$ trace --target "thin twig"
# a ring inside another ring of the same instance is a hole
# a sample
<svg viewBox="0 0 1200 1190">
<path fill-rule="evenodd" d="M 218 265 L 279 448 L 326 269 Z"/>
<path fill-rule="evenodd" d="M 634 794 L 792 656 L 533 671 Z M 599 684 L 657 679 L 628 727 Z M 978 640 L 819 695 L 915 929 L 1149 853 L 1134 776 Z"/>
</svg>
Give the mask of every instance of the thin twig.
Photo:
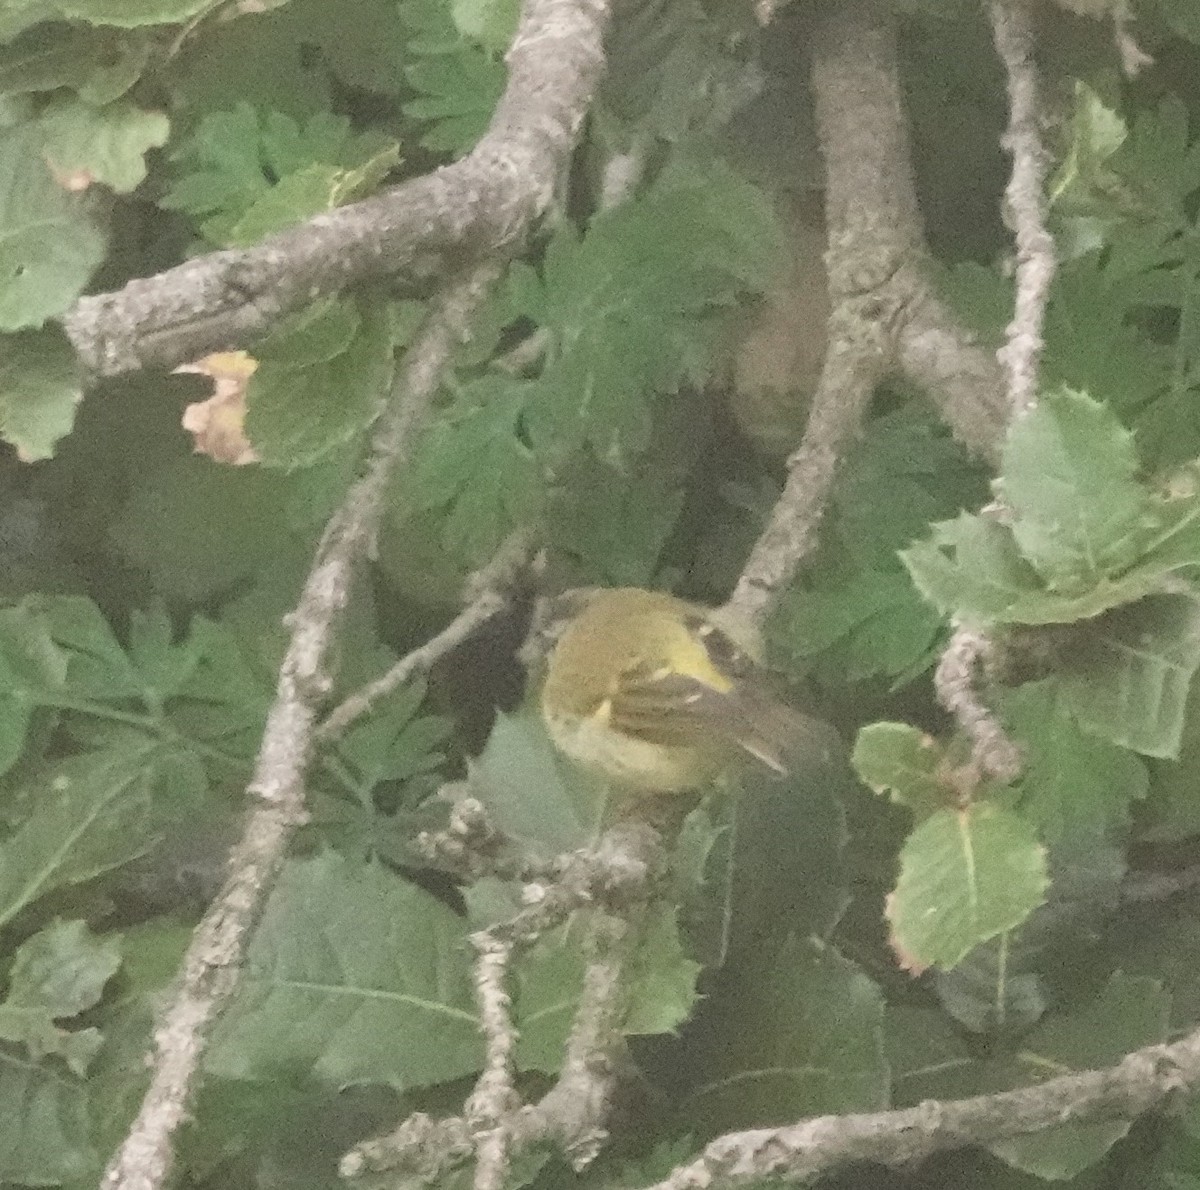
<svg viewBox="0 0 1200 1190">
<path fill-rule="evenodd" d="M 1003 143 L 1014 159 L 1005 195 L 1006 211 L 1014 226 L 1017 253 L 1015 312 L 1006 330 L 1006 342 L 996 355 L 1006 372 L 1009 422 L 1033 409 L 1037 399 L 1046 305 L 1056 266 L 1054 244 L 1046 226 L 1045 178 L 1047 157 L 1040 136 L 1040 111 L 1031 4 L 1026 0 L 995 0 L 990 9 L 996 50 L 1006 69 L 1010 114 Z M 1015 779 L 1021 769 L 1021 754 L 977 689 L 981 668 L 994 647 L 980 628 L 957 624 L 935 674 L 935 685 L 939 698 L 971 740 L 973 761 L 979 771 L 1005 780 Z"/>
<path fill-rule="evenodd" d="M 327 526 L 297 606 L 288 618 L 292 636 L 281 667 L 276 693 L 248 791 L 256 801 L 242 837 L 231 852 L 226 882 L 195 931 L 170 1001 L 155 1031 L 152 1079 L 135 1121 L 105 1172 L 103 1184 L 109 1190 L 162 1190 L 173 1161 L 173 1135 L 186 1115 L 210 1028 L 236 987 L 247 941 L 262 911 L 293 831 L 305 820 L 304 781 L 313 750 L 315 718 L 331 684 L 330 655 L 343 610 L 348 600 L 354 565 L 375 535 L 389 478 L 410 447 L 412 434 L 431 400 L 451 351 L 463 334 L 467 317 L 481 300 L 497 269 L 488 265 L 448 291 L 434 307 L 420 336 L 410 351 L 374 437 L 367 467 Z"/>
<path fill-rule="evenodd" d="M 972 760 L 981 773 L 1006 781 L 1014 780 L 1021 772 L 1023 762 L 1021 751 L 1010 739 L 998 718 L 979 693 L 979 687 L 993 656 L 994 646 L 986 633 L 960 624 L 954 630 L 935 671 L 934 686 L 940 702 L 953 716 L 972 743 Z"/>
<path fill-rule="evenodd" d="M 1036 404 L 1046 305 L 1056 267 L 1055 244 L 1046 226 L 1045 177 L 1048 158 L 1040 136 L 1041 113 L 1034 48 L 1032 4 L 1027 0 L 995 0 L 990 9 L 994 43 L 1006 71 L 1010 120 L 1002 142 L 1014 160 L 1005 195 L 1006 208 L 1014 228 L 1017 252 L 1015 314 L 1006 331 L 1006 343 L 997 356 L 1007 373 L 1009 402 L 1015 416 L 1020 416 Z"/>
<path fill-rule="evenodd" d="M 409 1117 L 391 1134 L 357 1145 L 340 1163 L 343 1177 L 385 1172 L 398 1184 L 432 1185 L 474 1156 L 489 1167 L 482 1176 L 490 1187 L 506 1163 L 535 1144 L 553 1143 L 580 1167 L 593 1158 L 604 1138 L 616 1075 L 616 1056 L 622 1042 L 621 1023 L 627 962 L 637 935 L 637 923 L 654 892 L 664 859 L 658 833 L 638 823 L 628 823 L 606 832 L 594 847 L 560 857 L 550 878 L 526 886 L 527 906 L 511 919 L 488 927 L 475 943 L 486 956 L 504 956 L 476 975 L 481 1003 L 486 998 L 485 1033 L 497 1072 L 481 1094 L 478 1087 L 467 1116 L 435 1120 L 421 1113 Z M 516 1036 L 498 985 L 512 953 L 531 944 L 581 909 L 591 912 L 584 982 L 559 1079 L 538 1103 L 523 1106 L 510 1097 L 511 1081 L 506 1068 Z M 472 1122 L 475 1112 L 492 1127 L 479 1128 Z M 505 1100 L 514 1104 L 506 1114 L 501 1106 Z"/>
<path fill-rule="evenodd" d="M 525 530 L 519 530 L 505 541 L 489 563 L 470 577 L 467 584 L 468 604 L 447 626 L 421 646 L 402 657 L 383 675 L 351 694 L 331 712 L 318 728 L 317 739 L 326 744 L 337 739 L 355 722 L 381 700 L 418 674 L 422 674 L 511 607 L 513 582 L 529 557 L 530 536 Z"/>
<path fill-rule="evenodd" d="M 475 976 L 476 994 L 485 1041 L 485 1063 L 465 1112 L 475 1145 L 476 1159 L 473 1190 L 502 1190 L 508 1169 L 509 1157 L 509 1118 L 520 1102 L 514 1084 L 514 1057 L 518 1035 L 510 1013 L 511 1002 L 505 984 L 514 945 L 484 930 L 473 935 L 471 940 L 477 952 Z"/>
</svg>

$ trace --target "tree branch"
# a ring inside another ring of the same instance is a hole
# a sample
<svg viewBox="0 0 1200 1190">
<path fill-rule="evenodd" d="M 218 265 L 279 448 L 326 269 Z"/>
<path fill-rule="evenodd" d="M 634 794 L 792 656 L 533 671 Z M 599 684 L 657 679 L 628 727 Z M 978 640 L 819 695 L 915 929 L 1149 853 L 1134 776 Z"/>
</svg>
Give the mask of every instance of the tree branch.
<svg viewBox="0 0 1200 1190">
<path fill-rule="evenodd" d="M 326 213 L 244 250 L 218 251 L 186 262 L 150 278 L 131 281 L 121 291 L 81 298 L 62 320 L 83 365 L 95 375 L 115 375 L 149 366 L 170 367 L 211 352 L 245 345 L 271 327 L 284 313 L 357 282 L 380 277 L 410 285 L 453 274 L 519 241 L 548 206 L 604 65 L 602 41 L 609 14 L 609 0 L 526 0 L 518 32 L 507 57 L 510 79 L 485 136 L 466 158 L 364 201 Z"/>
<path fill-rule="evenodd" d="M 785 489 L 748 560 L 729 603 L 760 621 L 816 544 L 817 532 L 841 459 L 860 428 L 876 384 L 899 365 L 927 387 L 955 436 L 978 452 L 993 453 L 1005 427 L 1002 376 L 993 359 L 971 339 L 932 292 L 925 275 L 928 258 L 912 176 L 911 160 L 891 18 L 874 0 L 850 0 L 821 10 L 815 34 L 812 79 L 820 143 L 826 170 L 826 223 L 830 310 L 827 354 L 803 440 L 789 460 Z"/>
<path fill-rule="evenodd" d="M 512 602 L 512 585 L 518 573 L 526 566 L 529 557 L 530 534 L 520 529 L 506 540 L 489 563 L 471 576 L 467 583 L 468 605 L 443 629 L 423 644 L 398 660 L 386 673 L 350 695 L 327 716 L 317 731 L 317 738 L 325 743 L 335 740 L 379 701 L 418 674 L 424 673 L 510 607 Z"/>
<path fill-rule="evenodd" d="M 997 0 L 990 7 L 995 46 L 1005 68 L 1010 110 L 1009 124 L 1002 143 L 1012 153 L 1013 165 L 1005 195 L 1007 211 L 1014 227 L 1017 252 L 1015 314 L 1006 331 L 1006 344 L 997 355 L 1008 376 L 1008 397 L 1014 414 L 1018 416 L 1036 403 L 1046 304 L 1056 265 L 1054 241 L 1046 227 L 1044 189 L 1047 155 L 1040 139 L 1041 114 L 1034 49 L 1032 7 L 1027 0 Z"/>
<path fill-rule="evenodd" d="M 313 750 L 315 719 L 330 686 L 330 655 L 342 611 L 348 600 L 354 563 L 374 538 L 390 476 L 410 447 L 412 433 L 435 393 L 444 366 L 497 270 L 487 265 L 450 290 L 431 311 L 425 326 L 410 351 L 373 439 L 367 468 L 328 524 L 296 608 L 287 618 L 292 631 L 248 793 L 256 800 L 242 837 L 231 852 L 225 884 L 197 928 L 183 960 L 172 997 L 155 1030 L 152 1080 L 129 1132 L 104 1173 L 103 1185 L 110 1190 L 161 1190 L 172 1166 L 174 1133 L 185 1117 L 211 1027 L 235 989 L 247 941 L 260 916 L 294 830 L 305 820 L 304 781 Z"/>
<path fill-rule="evenodd" d="M 865 1114 L 818 1117 L 780 1128 L 730 1133 L 710 1143 L 697 1158 L 646 1190 L 706 1190 L 743 1185 L 767 1178 L 806 1183 L 844 1163 L 865 1161 L 894 1166 L 907 1164 L 941 1151 L 994 1142 L 1049 1129 L 1057 1125 L 1133 1118 L 1162 1104 L 1170 1094 L 1200 1082 L 1200 1034 L 1200 1029 L 1171 1046 L 1156 1045 L 1132 1052 L 1114 1067 L 1062 1076 L 1034 1086 L 954 1101 L 928 1101 L 914 1108 Z"/>
<path fill-rule="evenodd" d="M 595 846 L 558 858 L 552 876 L 526 883 L 526 909 L 478 934 L 472 939 L 483 960 L 477 967 L 476 984 L 487 1045 L 486 1064 L 464 1116 L 436 1120 L 417 1112 L 390 1134 L 357 1145 L 340 1163 L 343 1178 L 386 1173 L 392 1185 L 430 1186 L 475 1157 L 477 1190 L 492 1190 L 503 1183 L 510 1160 L 536 1144 L 554 1143 L 580 1169 L 593 1159 L 606 1136 L 609 1110 L 616 1079 L 616 1057 L 623 1043 L 621 1020 L 627 962 L 637 938 L 637 926 L 665 861 L 660 837 L 650 828 L 632 821 L 607 831 Z M 516 1037 L 503 984 L 511 956 L 566 920 L 576 909 L 589 911 L 587 964 L 579 1004 L 566 1046 L 563 1068 L 554 1086 L 536 1104 L 522 1105 L 513 1088 L 510 1063 Z"/>
<path fill-rule="evenodd" d="M 1005 68 L 1010 111 L 1004 142 L 1014 160 L 1005 195 L 1007 214 L 1014 226 L 1017 251 L 1015 313 L 1006 330 L 1006 345 L 996 354 L 1007 375 L 1008 422 L 1027 414 L 1037 402 L 1046 305 L 1056 266 L 1054 242 L 1045 224 L 1046 203 L 1044 193 L 1046 154 L 1040 138 L 1041 116 L 1032 24 L 1033 16 L 1029 0 L 996 0 L 990 7 L 996 49 Z M 935 687 L 940 700 L 972 741 L 972 761 L 979 771 L 1008 781 L 1021 772 L 1021 754 L 975 685 L 993 647 L 986 634 L 976 626 L 957 623 L 935 674 Z"/>
</svg>

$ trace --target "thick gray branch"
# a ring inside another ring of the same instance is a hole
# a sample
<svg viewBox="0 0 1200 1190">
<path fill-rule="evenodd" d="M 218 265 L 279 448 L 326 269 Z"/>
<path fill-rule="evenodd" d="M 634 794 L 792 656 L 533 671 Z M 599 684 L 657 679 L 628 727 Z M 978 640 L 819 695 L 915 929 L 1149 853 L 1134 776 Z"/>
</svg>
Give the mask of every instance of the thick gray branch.
<svg viewBox="0 0 1200 1190">
<path fill-rule="evenodd" d="M 486 135 L 466 158 L 365 201 L 324 214 L 248 249 L 215 252 L 148 278 L 132 281 L 118 292 L 81 298 L 64 318 L 64 326 L 84 366 L 97 375 L 113 375 L 151 366 L 169 367 L 211 352 L 245 345 L 292 309 L 367 278 L 386 277 L 403 284 L 459 273 L 467 265 L 521 239 L 533 221 L 547 209 L 596 86 L 603 65 L 602 42 L 609 11 L 608 0 L 529 0 L 508 58 L 509 82 Z"/>
<path fill-rule="evenodd" d="M 1059 1124 L 1134 1118 L 1162 1103 L 1169 1094 L 1200 1081 L 1200 1034 L 1200 1030 L 1172 1046 L 1151 1046 L 1130 1054 L 1115 1067 L 1062 1076 L 1036 1086 L 954 1101 L 930 1101 L 909 1109 L 867 1114 L 817 1117 L 785 1127 L 727 1134 L 710 1143 L 696 1160 L 680 1167 L 646 1190 L 703 1190 L 744 1185 L 766 1179 L 806 1183 L 844 1163 L 866 1161 L 896 1166 L 908 1164 L 938 1151 L 988 1143 L 1045 1130 Z"/>
<path fill-rule="evenodd" d="M 985 456 L 995 453 L 1006 422 L 1003 378 L 995 359 L 971 340 L 925 279 L 928 257 L 915 191 L 891 17 L 872 0 L 846 0 L 821 12 L 815 36 L 812 78 L 821 147 L 825 163 L 830 311 L 827 354 L 804 437 L 791 459 L 784 491 L 745 566 L 730 603 L 761 620 L 813 548 L 839 464 L 859 430 L 877 382 L 899 369 L 926 387 L 956 438 Z"/>
</svg>

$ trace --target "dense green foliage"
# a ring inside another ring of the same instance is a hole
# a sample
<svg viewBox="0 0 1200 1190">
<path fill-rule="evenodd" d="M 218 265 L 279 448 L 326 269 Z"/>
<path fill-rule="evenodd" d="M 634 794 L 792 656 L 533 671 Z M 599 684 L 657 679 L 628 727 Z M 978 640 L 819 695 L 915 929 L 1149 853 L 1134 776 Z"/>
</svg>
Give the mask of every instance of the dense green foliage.
<svg viewBox="0 0 1200 1190">
<path fill-rule="evenodd" d="M 1200 1024 L 1200 926 L 1187 896 L 1147 906 L 1125 894 L 1139 872 L 1187 865 L 1200 835 L 1200 413 L 1200 26 L 1191 0 L 1147 0 L 1134 27 L 1157 64 L 1123 81 L 1104 25 L 1049 9 L 1043 13 L 1057 158 L 1052 213 L 1062 261 L 1048 313 L 1043 400 L 1008 436 L 995 477 L 958 448 L 923 395 L 897 382 L 881 393 L 832 495 L 818 548 L 771 623 L 773 658 L 797 700 L 830 719 L 846 746 L 788 783 L 765 783 L 693 810 L 673 847 L 675 896 L 646 920 L 629 975 L 627 1028 L 648 1101 L 586 1174 L 552 1160 L 525 1170 L 536 1185 L 638 1185 L 725 1129 L 994 1090 L 1101 1064 Z M 13 0 L 0 4 L 0 1007 L 0 1182 L 90 1187 L 140 1100 L 150 1022 L 237 826 L 293 604 L 325 519 L 344 493 L 429 294 L 367 287 L 300 310 L 251 347 L 244 427 L 259 462 L 238 468 L 194 452 L 180 416 L 212 388 L 204 376 L 144 374 L 83 389 L 58 319 L 75 300 L 219 247 L 239 247 L 465 153 L 483 130 L 502 87 L 516 7 L 505 0 Z M 517 526 L 536 525 L 549 550 L 550 583 L 661 585 L 714 602 L 725 596 L 783 481 L 779 445 L 798 441 L 813 377 L 750 387 L 738 344 L 823 281 L 799 216 L 821 177 L 801 63 L 813 9 L 799 0 L 765 31 L 734 1 L 657 0 L 619 17 L 608 72 L 562 197 L 481 312 L 388 503 L 387 521 L 341 635 L 336 696 L 351 692 L 451 617 L 463 580 Z M 410 838 L 444 814 L 428 795 L 465 774 L 500 826 L 545 856 L 589 842 L 602 822 L 597 791 L 563 768 L 515 694 L 517 623 L 493 629 L 320 750 L 307 790 L 312 813 L 252 942 L 245 980 L 208 1056 L 203 1091 L 182 1145 L 182 1178 L 195 1187 L 334 1185 L 339 1154 L 413 1110 L 456 1112 L 481 1059 L 467 934 L 515 910 L 515 889 L 494 879 L 463 889 L 420 865 Z M 947 301 L 988 347 L 999 345 L 1012 300 L 1000 206 L 1005 89 L 979 12 L 955 0 L 911 0 L 898 10 L 921 198 Z M 1171 1119 L 1062 1128 L 904 1173 L 856 1171 L 854 1184 L 1025 1190 L 1046 1180 L 1164 1190 L 1200 1186 L 1200 1112 L 1192 1102 Z M 1006 662 L 994 701 L 1026 760 L 1020 778 L 971 788 L 965 745 L 934 701 L 931 671 L 955 619 L 992 630 Z M 575 924 L 541 939 L 515 972 L 520 1070 L 532 1089 L 557 1072 L 583 969 Z M 644 166 L 631 193 L 603 202 L 605 165 L 627 153 Z"/>
</svg>

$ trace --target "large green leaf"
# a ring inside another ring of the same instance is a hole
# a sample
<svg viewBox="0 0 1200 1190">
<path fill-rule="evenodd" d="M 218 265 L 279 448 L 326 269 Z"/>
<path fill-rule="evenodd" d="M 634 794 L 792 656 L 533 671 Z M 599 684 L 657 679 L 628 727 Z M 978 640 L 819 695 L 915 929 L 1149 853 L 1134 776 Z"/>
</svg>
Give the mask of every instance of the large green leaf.
<svg viewBox="0 0 1200 1190">
<path fill-rule="evenodd" d="M 10 1183 L 30 1185 L 56 1185 L 95 1171 L 97 1155 L 93 1146 L 85 1082 L 61 1069 L 0 1048 L 0 1177 Z"/>
<path fill-rule="evenodd" d="M 1074 593 L 1090 590 L 1103 579 L 1124 571 L 1142 553 L 1148 494 L 1136 478 L 1139 465 L 1131 435 L 1108 410 L 1085 395 L 1065 389 L 1043 395 L 1035 408 L 1015 422 L 1007 441 L 1002 464 L 1002 492 L 1012 515 L 1012 530 L 1019 550 L 1038 572 L 1050 590 Z"/>
<path fill-rule="evenodd" d="M 38 794 L 32 811 L 19 828 L 0 845 L 0 924 L 10 921 L 25 907 L 56 888 L 85 881 L 140 856 L 152 845 L 155 836 L 151 797 L 159 775 L 155 762 L 157 746 L 154 742 L 127 740 L 112 748 L 70 758 L 34 772 L 27 782 Z"/>
<path fill-rule="evenodd" d="M 0 1037 L 7 1041 L 24 1043 L 35 1060 L 50 1054 L 60 1054 L 74 1073 L 82 1077 L 102 1040 L 99 1029 L 91 1027 L 68 1031 L 60 1023 L 97 1005 L 107 982 L 116 972 L 121 963 L 119 937 L 102 938 L 92 935 L 83 921 L 56 922 L 23 943 L 16 953 L 10 974 L 8 992 L 0 1006 Z"/>
<path fill-rule="evenodd" d="M 947 807 L 953 801 L 955 794 L 946 753 L 931 736 L 908 724 L 882 722 L 868 725 L 860 730 L 852 757 L 852 763 L 860 779 L 877 793 L 888 791 L 893 799 L 922 816 Z"/>
<path fill-rule="evenodd" d="M 54 691 L 64 683 L 69 665 L 69 655 L 55 644 L 47 619 L 27 604 L 0 610 L 0 773 L 8 772 L 23 753 L 33 713 L 48 691 Z"/>
<path fill-rule="evenodd" d="M 43 158 L 40 132 L 34 124 L 22 124 L 0 129 L 0 331 L 40 327 L 49 318 L 63 312 L 81 292 L 105 253 L 105 238 L 89 218 L 87 197 L 69 193 L 56 183 Z"/>
<path fill-rule="evenodd" d="M 1088 629 L 1064 660 L 1058 683 L 1064 702 L 1085 726 L 1112 742 L 1152 757 L 1171 758 L 1179 755 L 1190 683 L 1200 662 L 1200 599 L 1192 595 L 1154 595 L 1110 613 Z"/>
<path fill-rule="evenodd" d="M 498 715 L 484 751 L 470 767 L 471 794 L 483 801 L 496 826 L 548 858 L 587 845 L 598 837 L 608 796 L 601 783 L 562 761 L 538 716 L 526 713 L 515 716 Z"/>
<path fill-rule="evenodd" d="M 147 175 L 146 154 L 166 143 L 170 128 L 168 117 L 160 112 L 147 111 L 123 100 L 100 108 L 73 98 L 58 101 L 43 111 L 39 118 L 47 160 L 57 177 L 70 179 L 72 188 L 82 189 L 93 182 L 102 183 L 118 193 L 128 193 L 140 185 Z"/>
<path fill-rule="evenodd" d="M 56 5 L 66 17 L 98 25 L 111 25 L 129 28 L 137 26 L 183 22 L 215 6 L 214 0 L 55 0 Z"/>
<path fill-rule="evenodd" d="M 580 913 L 567 925 L 544 938 L 518 963 L 516 977 L 515 1015 L 520 1037 L 517 1058 L 521 1068 L 553 1074 L 562 1068 L 564 1045 L 576 1015 L 585 970 L 584 939 L 590 924 L 586 913 Z M 623 1027 L 626 1033 L 647 1035 L 672 1032 L 686 1021 L 696 1001 L 696 981 L 701 969 L 683 950 L 674 907 L 658 903 L 639 924 L 639 936 L 623 974 L 625 993 Z M 509 913 L 518 911 L 519 904 L 511 903 Z"/>
<path fill-rule="evenodd" d="M 857 966 L 826 945 L 793 937 L 777 952 L 746 963 L 733 978 L 726 1003 L 728 1018 L 706 1057 L 701 1084 L 687 1102 L 688 1122 L 706 1132 L 784 1123 L 810 1115 L 881 1109 L 888 1103 L 888 1071 L 882 1048 L 883 1001 L 878 987 Z"/>
<path fill-rule="evenodd" d="M 353 440 L 374 420 L 381 408 L 391 376 L 393 347 L 386 308 L 360 306 L 351 319 L 342 303 L 322 304 L 318 318 L 302 314 L 277 331 L 262 345 L 260 366 L 249 381 L 246 396 L 246 433 L 265 464 L 290 469 L 309 466 Z M 344 348 L 325 359 L 297 363 L 289 354 L 287 345 L 298 337 L 296 323 L 324 343 L 342 332 L 349 320 L 355 328 Z M 322 326 L 326 321 L 333 322 L 333 331 Z"/>
<path fill-rule="evenodd" d="M 455 1080 L 477 1069 L 482 1056 L 470 974 L 470 957 L 463 920 L 431 896 L 380 867 L 356 866 L 329 852 L 314 859 L 290 861 L 280 877 L 249 950 L 238 996 L 224 1019 L 208 1059 L 209 1072 L 231 1078 L 271 1078 L 283 1071 L 310 1073 L 335 1085 L 376 1082 L 407 1089 Z"/>
<path fill-rule="evenodd" d="M 1134 803 L 1145 796 L 1149 781 L 1144 763 L 1129 751 L 1085 732 L 1056 698 L 1057 682 L 1030 683 L 1005 694 L 1002 704 L 1005 720 L 1024 752 L 1025 764 L 1019 784 L 1022 814 L 1038 826 L 1042 840 L 1052 846 L 1063 838 L 1077 837 L 1082 831 L 1123 840 Z"/>
<path fill-rule="evenodd" d="M 1045 850 L 1029 823 L 994 803 L 979 802 L 957 810 L 941 810 L 932 814 L 909 835 L 901 854 L 901 869 L 897 886 L 888 898 L 887 915 L 892 931 L 892 944 L 904 966 L 917 971 L 929 966 L 953 968 L 973 947 L 1021 924 L 1043 900 L 1049 883 Z"/>
<path fill-rule="evenodd" d="M 40 331 L 0 337 L 0 431 L 7 442 L 14 447 L 22 461 L 33 462 L 51 457 L 59 440 L 68 434 L 74 425 L 76 409 L 83 395 L 82 377 L 75 354 L 59 331 L 48 328 Z"/>
</svg>

